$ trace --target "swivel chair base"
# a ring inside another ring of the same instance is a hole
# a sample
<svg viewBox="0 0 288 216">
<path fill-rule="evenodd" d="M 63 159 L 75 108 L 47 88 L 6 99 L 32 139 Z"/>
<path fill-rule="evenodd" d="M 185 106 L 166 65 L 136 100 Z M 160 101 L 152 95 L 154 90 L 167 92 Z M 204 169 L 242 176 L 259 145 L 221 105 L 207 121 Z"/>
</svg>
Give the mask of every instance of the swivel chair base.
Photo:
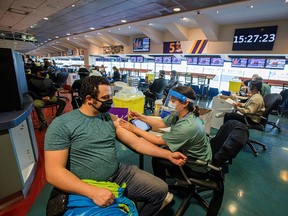
<svg viewBox="0 0 288 216">
<path fill-rule="evenodd" d="M 263 144 L 259 142 L 249 139 L 247 142 L 248 146 L 250 147 L 253 152 L 254 156 L 257 157 L 258 156 L 258 152 L 257 151 L 253 145 L 252 143 L 262 146 L 264 152 L 265 151 L 266 151 L 267 148 L 266 145 Z"/>
</svg>

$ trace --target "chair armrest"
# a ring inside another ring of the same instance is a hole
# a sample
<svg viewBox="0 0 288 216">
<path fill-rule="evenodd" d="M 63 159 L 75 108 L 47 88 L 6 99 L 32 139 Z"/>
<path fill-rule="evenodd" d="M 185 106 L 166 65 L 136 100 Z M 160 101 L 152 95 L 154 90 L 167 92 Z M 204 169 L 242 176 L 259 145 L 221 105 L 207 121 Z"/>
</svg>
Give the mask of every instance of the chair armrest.
<svg viewBox="0 0 288 216">
<path fill-rule="evenodd" d="M 257 116 L 264 120 L 267 120 L 267 118 L 261 115 L 253 113 L 246 113 L 244 114 L 243 114 L 245 122 L 246 122 L 246 125 L 251 126 L 248 122 L 247 117 L 247 116 L 251 117 L 249 116 Z M 261 124 L 260 122 L 259 124 Z"/>
<path fill-rule="evenodd" d="M 217 171 L 221 171 L 222 169 L 221 167 L 217 167 L 213 165 L 209 162 L 208 162 L 198 159 L 190 157 L 189 157 L 187 161 L 189 163 L 191 163 L 206 167 L 207 167 L 213 170 Z"/>
</svg>

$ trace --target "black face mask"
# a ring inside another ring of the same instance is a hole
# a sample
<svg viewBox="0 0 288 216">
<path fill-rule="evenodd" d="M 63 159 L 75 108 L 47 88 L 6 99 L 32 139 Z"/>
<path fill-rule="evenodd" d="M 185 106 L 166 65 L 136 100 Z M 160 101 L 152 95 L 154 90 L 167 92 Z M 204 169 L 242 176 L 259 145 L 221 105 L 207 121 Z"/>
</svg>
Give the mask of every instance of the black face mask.
<svg viewBox="0 0 288 216">
<path fill-rule="evenodd" d="M 94 99 L 102 103 L 100 107 L 101 108 L 97 108 L 92 104 L 91 104 L 93 108 L 100 112 L 100 113 L 104 113 L 108 112 L 111 107 L 113 103 L 113 100 L 112 99 L 105 101 L 101 101 L 97 99 Z"/>
</svg>

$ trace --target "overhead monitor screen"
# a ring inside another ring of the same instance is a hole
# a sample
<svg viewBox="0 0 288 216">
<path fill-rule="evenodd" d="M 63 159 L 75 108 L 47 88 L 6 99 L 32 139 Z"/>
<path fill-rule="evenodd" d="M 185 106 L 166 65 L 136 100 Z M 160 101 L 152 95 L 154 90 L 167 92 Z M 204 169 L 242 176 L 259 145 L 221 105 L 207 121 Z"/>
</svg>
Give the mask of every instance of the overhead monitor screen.
<svg viewBox="0 0 288 216">
<path fill-rule="evenodd" d="M 210 58 L 208 57 L 199 57 L 198 60 L 198 65 L 210 65 Z"/>
<path fill-rule="evenodd" d="M 232 58 L 231 66 L 234 67 L 246 67 L 247 65 L 247 58 Z"/>
<path fill-rule="evenodd" d="M 162 63 L 162 57 L 160 56 L 156 56 L 154 59 L 155 63 Z"/>
<path fill-rule="evenodd" d="M 252 59 L 248 59 L 247 66 L 247 67 L 256 68 L 264 68 L 265 66 L 265 59 L 259 58 L 250 58 Z"/>
<path fill-rule="evenodd" d="M 270 58 L 272 59 L 268 59 L 266 60 L 266 64 L 265 68 L 274 69 L 284 69 L 286 63 L 286 59 L 278 59 Z"/>
<path fill-rule="evenodd" d="M 213 66 L 223 66 L 224 62 L 225 61 L 221 58 L 216 58 L 212 57 L 211 60 L 211 61 L 210 65 Z"/>
<path fill-rule="evenodd" d="M 187 65 L 197 65 L 198 61 L 198 58 L 196 57 L 187 57 Z"/>
<path fill-rule="evenodd" d="M 133 38 L 133 52 L 149 52 L 150 50 L 150 38 L 146 37 L 142 38 Z"/>
<path fill-rule="evenodd" d="M 163 58 L 163 62 L 161 63 L 171 63 L 172 61 L 172 57 L 170 56 L 164 56 Z"/>
</svg>

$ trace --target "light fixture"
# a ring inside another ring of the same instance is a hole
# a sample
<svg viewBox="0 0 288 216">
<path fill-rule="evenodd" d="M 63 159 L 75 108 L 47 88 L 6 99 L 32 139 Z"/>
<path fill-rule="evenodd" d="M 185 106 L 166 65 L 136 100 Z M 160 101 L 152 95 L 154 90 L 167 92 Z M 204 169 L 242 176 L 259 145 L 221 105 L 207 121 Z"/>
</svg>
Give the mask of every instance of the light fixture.
<svg viewBox="0 0 288 216">
<path fill-rule="evenodd" d="M 32 26 L 30 26 L 30 28 L 35 28 Z"/>
<path fill-rule="evenodd" d="M 49 42 L 51 39 L 52 38 L 48 38 Z"/>
<path fill-rule="evenodd" d="M 253 8 L 255 6 L 251 5 L 250 8 Z"/>
<path fill-rule="evenodd" d="M 173 11 L 178 12 L 182 9 L 179 8 L 173 8 Z"/>
<path fill-rule="evenodd" d="M 72 34 L 68 33 L 65 35 L 69 36 Z"/>
<path fill-rule="evenodd" d="M 75 7 L 74 3 L 71 7 Z"/>
<path fill-rule="evenodd" d="M 59 38 L 59 36 L 55 36 L 55 38 Z"/>
<path fill-rule="evenodd" d="M 67 39 L 68 40 L 70 40 L 69 36 Z"/>
<path fill-rule="evenodd" d="M 131 28 L 131 26 L 128 26 L 128 28 Z"/>
<path fill-rule="evenodd" d="M 49 18 L 47 17 L 42 18 L 45 20 L 49 20 Z"/>
<path fill-rule="evenodd" d="M 151 24 L 153 23 L 148 23 L 149 26 L 153 25 Z"/>
<path fill-rule="evenodd" d="M 47 43 L 47 41 L 44 41 L 44 43 Z"/>
<path fill-rule="evenodd" d="M 95 30 L 95 28 L 94 27 L 90 27 L 90 30 Z"/>
<path fill-rule="evenodd" d="M 124 19 L 121 20 L 122 23 L 126 23 L 127 21 Z"/>
<path fill-rule="evenodd" d="M 122 28 L 118 28 L 119 32 L 121 29 Z"/>
<path fill-rule="evenodd" d="M 218 14 L 219 12 L 220 11 L 215 12 Z"/>
<path fill-rule="evenodd" d="M 111 30 L 108 30 L 108 32 L 111 32 Z"/>
</svg>

